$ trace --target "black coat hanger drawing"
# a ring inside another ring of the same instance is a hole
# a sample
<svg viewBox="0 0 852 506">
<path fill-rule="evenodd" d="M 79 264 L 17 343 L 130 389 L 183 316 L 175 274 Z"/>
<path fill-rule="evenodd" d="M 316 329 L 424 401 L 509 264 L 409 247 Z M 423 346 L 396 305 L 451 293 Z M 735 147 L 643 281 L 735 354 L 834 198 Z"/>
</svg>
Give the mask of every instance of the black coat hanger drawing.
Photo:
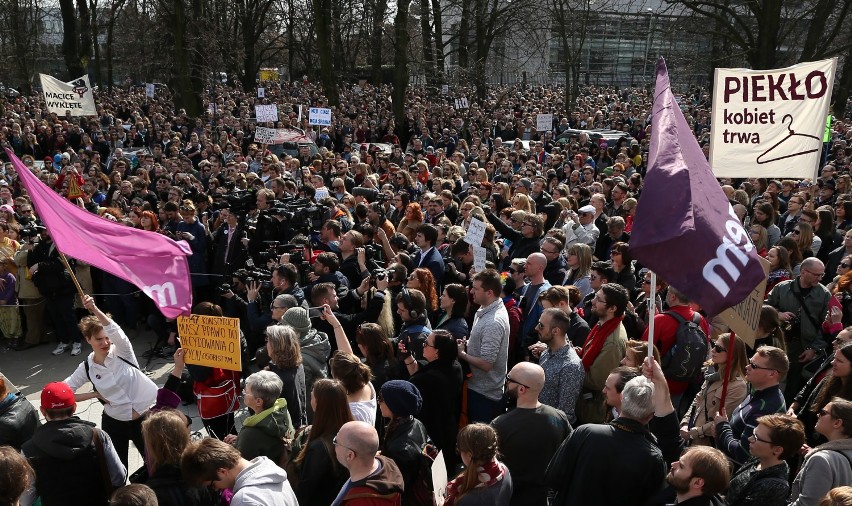
<svg viewBox="0 0 852 506">
<path fill-rule="evenodd" d="M 793 157 L 816 152 L 820 150 L 822 142 L 821 138 L 808 134 L 795 133 L 792 127 L 793 116 L 787 113 L 782 119 L 782 124 L 786 123 L 789 117 L 789 124 L 787 125 L 788 135 L 784 138 L 757 157 L 756 162 L 759 164 L 769 163 Z M 819 143 L 817 148 L 783 155 L 768 159 L 762 159 L 771 153 L 777 148 L 793 137 L 804 137 L 815 140 Z"/>
</svg>

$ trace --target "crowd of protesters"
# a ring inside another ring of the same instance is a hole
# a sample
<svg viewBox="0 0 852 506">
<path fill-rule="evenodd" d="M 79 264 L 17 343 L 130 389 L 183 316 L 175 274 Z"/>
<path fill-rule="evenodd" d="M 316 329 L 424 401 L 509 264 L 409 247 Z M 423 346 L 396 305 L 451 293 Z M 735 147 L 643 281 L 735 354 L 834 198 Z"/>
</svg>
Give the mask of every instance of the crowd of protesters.
<svg viewBox="0 0 852 506">
<path fill-rule="evenodd" d="M 464 88 L 445 95 L 411 89 L 402 125 L 394 122 L 389 87 L 346 87 L 327 127 L 310 127 L 307 106 L 327 106 L 317 85 L 304 82 L 266 86 L 264 98 L 220 85 L 207 90 L 202 117 L 176 113 L 167 90 L 121 89 L 98 94 L 98 117 L 58 117 L 46 111 L 41 96 L 7 98 L 2 107 L 0 141 L 47 185 L 103 219 L 188 242 L 195 315 L 239 317 L 242 336 L 243 371 L 185 365 L 177 328 L 133 285 L 78 261 L 71 266 L 89 296 L 81 298 L 10 162 L 0 175 L 0 327 L 6 348 L 21 350 L 50 343 L 53 355 L 87 355 L 73 375 L 42 390 L 41 417 L 19 392 L 0 389 L 0 504 L 24 504 L 104 504 L 115 488 L 112 504 L 431 504 L 428 464 L 441 450 L 448 475 L 447 504 L 625 504 L 852 505 L 852 258 L 852 186 L 846 118 L 835 118 L 820 174 L 806 180 L 720 180 L 720 184 L 760 255 L 771 265 L 755 343 L 746 343 L 714 315 L 705 315 L 682 289 L 667 284 L 631 258 L 630 238 L 647 171 L 652 93 L 642 89 L 588 88 L 567 108 L 557 88 L 497 87 L 480 101 Z M 159 390 L 140 370 L 131 340 L 147 329 L 157 336 L 158 354 L 175 359 L 175 369 Z M 709 150 L 710 95 L 697 88 L 679 95 L 682 109 L 705 151 Z M 302 144 L 291 154 L 254 141 L 258 125 L 298 132 Z M 175 409 L 188 381 L 209 437 L 191 442 L 187 418 Z M 107 403 L 100 428 L 74 416 L 77 402 L 95 397 Z M 277 103 L 280 122 L 257 125 L 254 105 Z M 129 441 L 145 458 L 145 467 L 128 477 Z M 648 323 L 654 308 L 654 360 L 648 359 Z M 240 403 L 250 415 L 238 429 L 234 414 Z M 553 113 L 553 123 L 538 131 L 537 115 Z M 455 98 L 468 93 L 469 108 L 457 109 Z M 698 354 L 683 358 L 687 338 Z M 89 380 L 97 390 L 75 394 Z"/>
</svg>

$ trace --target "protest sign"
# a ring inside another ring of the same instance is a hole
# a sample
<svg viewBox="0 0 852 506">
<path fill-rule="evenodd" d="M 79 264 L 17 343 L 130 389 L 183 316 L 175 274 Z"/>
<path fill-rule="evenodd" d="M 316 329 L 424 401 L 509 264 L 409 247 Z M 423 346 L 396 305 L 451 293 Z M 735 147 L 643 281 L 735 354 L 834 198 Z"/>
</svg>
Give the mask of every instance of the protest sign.
<svg viewBox="0 0 852 506">
<path fill-rule="evenodd" d="M 473 246 L 474 254 L 474 263 L 473 267 L 476 272 L 483 272 L 486 268 L 486 251 L 485 247 L 475 245 Z"/>
<path fill-rule="evenodd" d="M 770 265 L 768 260 L 761 258 L 761 263 L 765 274 L 764 278 L 741 303 L 720 313 L 721 318 L 736 334 L 739 337 L 751 347 L 753 347 L 757 334 L 757 329 L 763 304 L 767 281 Z"/>
<path fill-rule="evenodd" d="M 710 152 L 710 163 L 715 177 L 738 178 L 754 177 L 793 178 L 812 178 L 816 174 L 823 145 L 823 135 L 833 88 L 837 59 L 803 63 L 788 68 L 764 70 L 715 69 Z"/>
<path fill-rule="evenodd" d="M 449 86 L 446 84 L 445 84 L 441 86 L 441 91 L 443 95 L 447 95 L 449 92 Z"/>
<path fill-rule="evenodd" d="M 264 105 L 260 104 L 255 105 L 256 116 L 256 120 L 258 123 L 267 122 L 274 122 L 278 121 L 278 113 L 277 106 L 273 104 Z"/>
<path fill-rule="evenodd" d="M 448 481 L 447 472 L 444 456 L 442 450 L 434 460 L 431 467 L 433 491 L 436 505 L 442 505 L 444 502 Z"/>
<path fill-rule="evenodd" d="M 240 327 L 238 318 L 233 318 L 197 315 L 179 316 L 177 320 L 181 347 L 185 350 L 185 360 L 187 364 L 191 364 L 240 371 L 241 365 Z"/>
<path fill-rule="evenodd" d="M 97 114 L 92 88 L 87 74 L 68 83 L 63 82 L 48 75 L 40 74 L 44 97 L 49 112 L 64 116 L 68 112 L 73 116 L 92 116 Z"/>
<path fill-rule="evenodd" d="M 151 98 L 153 98 L 155 94 L 155 87 L 153 83 L 147 83 L 146 86 L 146 97 Z"/>
<path fill-rule="evenodd" d="M 476 218 L 471 218 L 464 240 L 468 243 L 474 246 L 481 246 L 484 238 L 486 226 L 484 222 Z"/>
<path fill-rule="evenodd" d="M 322 108 L 310 107 L 309 110 L 309 125 L 327 126 L 331 126 L 331 109 L 327 108 Z"/>
<path fill-rule="evenodd" d="M 280 76 L 278 70 L 271 68 L 262 68 L 259 72 L 260 81 L 275 81 L 275 82 L 279 81 Z"/>
<path fill-rule="evenodd" d="M 460 97 L 462 98 L 455 99 L 455 107 L 457 110 L 460 109 L 465 109 L 469 108 L 468 98 L 464 97 Z"/>
<path fill-rule="evenodd" d="M 257 90 L 257 97 L 260 98 L 265 98 L 265 88 L 261 87 L 258 87 Z"/>
<path fill-rule="evenodd" d="M 267 145 L 275 143 L 276 129 L 269 128 L 263 127 L 257 127 L 254 138 L 254 142 Z"/>
<path fill-rule="evenodd" d="M 538 114 L 536 118 L 536 130 L 540 132 L 550 131 L 553 127 L 553 113 L 548 113 L 546 114 Z"/>
</svg>

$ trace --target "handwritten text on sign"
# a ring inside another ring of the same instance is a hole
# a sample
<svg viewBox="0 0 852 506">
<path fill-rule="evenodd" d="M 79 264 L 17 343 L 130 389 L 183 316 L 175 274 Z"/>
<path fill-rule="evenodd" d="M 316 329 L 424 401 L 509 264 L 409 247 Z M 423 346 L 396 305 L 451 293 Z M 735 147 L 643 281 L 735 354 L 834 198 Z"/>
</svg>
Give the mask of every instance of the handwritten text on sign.
<svg viewBox="0 0 852 506">
<path fill-rule="evenodd" d="M 715 69 L 710 158 L 714 174 L 718 177 L 761 177 L 794 178 L 812 177 L 819 163 L 826 118 L 830 102 L 837 60 L 831 59 L 822 61 L 803 63 L 788 68 L 767 70 Z"/>
<path fill-rule="evenodd" d="M 325 108 L 319 108 L 311 107 L 309 110 L 309 125 L 327 126 L 331 126 L 331 109 Z"/>
<path fill-rule="evenodd" d="M 185 363 L 231 370 L 242 370 L 241 363 L 240 331 L 238 318 L 232 318 L 196 315 L 192 315 L 188 317 L 182 316 L 178 317 L 178 332 L 181 346 L 185 351 Z"/>
<path fill-rule="evenodd" d="M 263 105 L 259 104 L 255 106 L 256 116 L 256 120 L 258 123 L 269 122 L 273 122 L 278 121 L 278 113 L 276 104 Z"/>
<path fill-rule="evenodd" d="M 469 244 L 476 246 L 481 246 L 484 239 L 486 228 L 485 223 L 476 218 L 471 218 L 464 240 Z"/>
</svg>

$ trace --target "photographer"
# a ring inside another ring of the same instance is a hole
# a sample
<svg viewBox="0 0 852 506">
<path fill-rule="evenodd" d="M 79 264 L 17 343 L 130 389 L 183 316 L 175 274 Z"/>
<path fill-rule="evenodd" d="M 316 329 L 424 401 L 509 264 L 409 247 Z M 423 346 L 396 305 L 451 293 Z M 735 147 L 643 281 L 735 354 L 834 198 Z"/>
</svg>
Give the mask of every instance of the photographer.
<svg viewBox="0 0 852 506">
<path fill-rule="evenodd" d="M 375 279 L 376 290 L 371 293 L 365 292 L 361 294 L 361 290 L 369 286 L 369 278 L 365 279 L 359 287 L 350 291 L 350 296 L 369 297 L 365 310 L 354 314 L 347 314 L 340 312 L 337 293 L 332 283 L 319 283 L 313 288 L 311 303 L 313 307 L 320 307 L 327 304 L 332 310 L 347 336 L 356 336 L 357 326 L 364 322 L 377 322 L 385 304 L 385 291 L 388 286 L 388 279 L 386 275 Z M 329 322 L 316 317 L 312 322 L 317 331 L 326 333 L 328 335 L 334 335 L 334 329 Z M 337 347 L 332 340 L 332 356 Z"/>
<path fill-rule="evenodd" d="M 409 375 L 403 362 L 408 361 L 408 356 L 412 356 L 416 360 L 424 360 L 423 353 L 424 344 L 431 332 L 427 318 L 426 299 L 424 295 L 420 290 L 414 289 L 410 290 L 403 287 L 401 291 L 395 298 L 396 312 L 402 320 L 402 327 L 393 342 L 397 345 L 399 364 L 399 377 L 405 378 Z"/>
<path fill-rule="evenodd" d="M 459 238 L 449 247 L 450 257 L 445 262 L 445 282 L 448 284 L 455 283 L 467 285 L 469 280 L 469 273 L 474 261 L 472 246 L 463 239 L 465 238 Z"/>
<path fill-rule="evenodd" d="M 220 210 L 220 217 L 224 219 L 224 223 L 212 233 L 212 263 L 211 273 L 221 275 L 221 283 L 237 269 L 244 266 L 248 255 L 246 248 L 248 241 L 244 227 L 239 224 L 239 216 L 227 208 Z"/>
<path fill-rule="evenodd" d="M 264 263 L 260 255 L 266 248 L 267 241 L 275 241 L 283 239 L 285 235 L 283 228 L 283 216 L 279 214 L 274 214 L 270 213 L 275 196 L 272 190 L 264 188 L 258 191 L 255 196 L 256 200 L 256 208 L 258 212 L 254 232 L 250 238 L 249 247 L 249 253 L 254 260 L 256 264 L 261 265 Z"/>
<path fill-rule="evenodd" d="M 320 230 L 320 241 L 324 247 L 325 250 L 340 254 L 341 252 L 341 225 L 338 221 L 331 219 L 325 222 Z"/>
<path fill-rule="evenodd" d="M 305 289 L 306 297 L 311 298 L 311 291 L 316 284 L 325 283 L 329 283 L 333 284 L 340 298 L 345 299 L 349 291 L 349 282 L 342 272 L 340 272 L 340 261 L 337 255 L 331 252 L 323 252 L 318 255 L 313 265 L 313 271 L 307 274 L 310 284 Z"/>
<path fill-rule="evenodd" d="M 369 277 L 369 271 L 366 264 L 366 252 L 364 248 L 365 241 L 363 236 L 360 232 L 354 231 L 349 231 L 341 237 L 340 246 L 340 253 L 342 257 L 342 262 L 339 268 L 340 272 L 346 277 L 349 287 L 354 287 L 359 285 L 364 278 Z"/>
</svg>

